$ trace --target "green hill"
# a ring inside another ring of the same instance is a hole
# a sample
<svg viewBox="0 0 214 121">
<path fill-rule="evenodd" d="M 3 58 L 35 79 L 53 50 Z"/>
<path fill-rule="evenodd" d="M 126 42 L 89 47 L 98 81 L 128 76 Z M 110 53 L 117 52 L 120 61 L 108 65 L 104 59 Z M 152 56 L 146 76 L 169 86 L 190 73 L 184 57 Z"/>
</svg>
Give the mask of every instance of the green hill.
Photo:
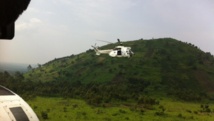
<svg viewBox="0 0 214 121">
<path fill-rule="evenodd" d="M 105 95 L 114 95 L 123 98 L 125 94 L 127 98 L 135 97 L 139 98 L 139 95 L 146 94 L 146 95 L 161 96 L 166 95 L 186 100 L 200 100 L 207 97 L 212 97 L 214 93 L 214 57 L 208 52 L 204 52 L 192 44 L 183 42 L 170 38 L 159 38 L 161 39 L 142 40 L 138 40 L 123 42 L 124 46 L 131 46 L 135 54 L 132 58 L 112 58 L 107 55 L 96 56 L 94 51 L 90 49 L 83 53 L 77 55 L 73 55 L 61 58 L 55 59 L 37 68 L 30 71 L 24 75 L 26 81 L 44 83 L 49 85 L 44 92 L 55 92 L 61 92 L 56 88 L 63 88 L 63 93 L 72 91 L 76 85 L 83 86 L 88 89 L 78 88 L 79 92 L 77 93 L 80 95 L 85 91 L 89 90 L 96 94 Z M 118 44 L 109 44 L 99 48 L 104 49 L 113 48 Z M 116 92 L 112 94 L 106 92 Z"/>
</svg>

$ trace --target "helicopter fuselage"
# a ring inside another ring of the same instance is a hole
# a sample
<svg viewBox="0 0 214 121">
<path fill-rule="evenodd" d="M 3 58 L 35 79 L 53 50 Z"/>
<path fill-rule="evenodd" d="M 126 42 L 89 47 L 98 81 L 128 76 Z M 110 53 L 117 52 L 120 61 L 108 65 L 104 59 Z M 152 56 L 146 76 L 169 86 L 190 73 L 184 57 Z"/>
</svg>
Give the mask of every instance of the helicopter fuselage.
<svg viewBox="0 0 214 121">
<path fill-rule="evenodd" d="M 122 46 L 122 44 L 118 38 L 118 43 L 119 41 L 120 45 L 115 47 L 114 49 L 110 49 L 102 50 L 98 49 L 98 48 L 95 43 L 95 46 L 91 46 L 93 47 L 95 52 L 96 52 L 96 55 L 105 54 L 107 54 L 111 57 L 128 57 L 128 58 L 132 56 L 134 53 L 135 52 L 131 51 L 131 47 Z"/>
<path fill-rule="evenodd" d="M 131 49 L 130 47 L 118 46 L 116 46 L 109 54 L 109 56 L 114 57 L 130 57 L 130 53 Z"/>
</svg>

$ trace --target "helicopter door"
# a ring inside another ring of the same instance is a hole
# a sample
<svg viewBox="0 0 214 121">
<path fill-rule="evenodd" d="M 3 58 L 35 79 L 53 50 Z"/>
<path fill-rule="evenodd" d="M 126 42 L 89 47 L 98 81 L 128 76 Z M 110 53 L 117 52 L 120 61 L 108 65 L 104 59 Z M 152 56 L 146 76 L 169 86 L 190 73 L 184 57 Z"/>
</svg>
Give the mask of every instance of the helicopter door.
<svg viewBox="0 0 214 121">
<path fill-rule="evenodd" d="M 117 51 L 117 55 L 122 55 L 121 49 L 120 47 Z"/>
</svg>

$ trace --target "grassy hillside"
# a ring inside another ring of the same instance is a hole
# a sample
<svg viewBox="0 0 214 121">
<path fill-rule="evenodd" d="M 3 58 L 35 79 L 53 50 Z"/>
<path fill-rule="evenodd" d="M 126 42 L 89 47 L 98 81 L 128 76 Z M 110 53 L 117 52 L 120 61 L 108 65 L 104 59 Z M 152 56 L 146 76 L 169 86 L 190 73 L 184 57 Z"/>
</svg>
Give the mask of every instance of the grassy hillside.
<svg viewBox="0 0 214 121">
<path fill-rule="evenodd" d="M 182 42 L 171 38 L 159 38 L 161 39 L 143 40 L 139 40 L 124 42 L 122 43 L 126 46 L 131 46 L 135 54 L 132 58 L 112 58 L 107 55 L 96 56 L 94 51 L 90 49 L 83 53 L 53 60 L 37 68 L 30 71 L 24 75 L 26 81 L 50 83 L 53 82 L 60 83 L 58 82 L 68 81 L 72 83 L 79 83 L 87 85 L 98 84 L 97 90 L 108 87 L 102 85 L 109 85 L 115 87 L 121 87 L 118 89 L 113 89 L 111 90 L 120 91 L 126 93 L 130 93 L 154 95 L 160 95 L 160 93 L 178 97 L 185 100 L 200 100 L 200 99 L 214 94 L 214 57 L 209 53 L 203 52 L 197 47 L 189 43 Z M 114 43 L 99 48 L 103 49 L 113 48 L 118 44 Z"/>
<path fill-rule="evenodd" d="M 213 121 L 214 116 L 212 110 L 214 110 L 214 106 L 209 104 L 192 103 L 175 101 L 170 99 L 162 99 L 160 105 L 150 106 L 138 106 L 132 103 L 128 103 L 125 105 L 120 105 L 108 107 L 108 106 L 97 107 L 93 107 L 87 104 L 85 101 L 74 99 L 52 98 L 38 97 L 28 102 L 34 110 L 41 121 L 60 121 L 58 120 L 67 121 L 86 121 L 90 120 L 97 121 L 135 121 L 152 121 L 150 120 L 157 121 L 197 121 Z"/>
<path fill-rule="evenodd" d="M 214 97 L 214 57 L 208 52 L 203 52 L 197 47 L 189 43 L 182 42 L 171 38 L 160 38 L 162 39 L 142 40 L 136 40 L 122 43 L 126 46 L 130 46 L 136 55 L 130 58 L 112 58 L 107 55 L 96 56 L 94 51 L 90 49 L 83 53 L 66 57 L 55 59 L 47 63 L 29 71 L 23 75 L 19 71 L 13 75 L 7 72 L 0 72 L 0 84 L 12 90 L 28 101 L 31 106 L 37 114 L 41 121 L 46 120 L 56 121 L 61 120 L 65 121 L 76 120 L 80 121 L 89 120 L 111 121 L 128 120 L 154 120 L 163 121 L 198 120 L 209 121 L 213 120 L 214 109 L 213 105 Z M 104 49 L 113 48 L 118 44 L 114 43 L 99 48 Z"/>
</svg>

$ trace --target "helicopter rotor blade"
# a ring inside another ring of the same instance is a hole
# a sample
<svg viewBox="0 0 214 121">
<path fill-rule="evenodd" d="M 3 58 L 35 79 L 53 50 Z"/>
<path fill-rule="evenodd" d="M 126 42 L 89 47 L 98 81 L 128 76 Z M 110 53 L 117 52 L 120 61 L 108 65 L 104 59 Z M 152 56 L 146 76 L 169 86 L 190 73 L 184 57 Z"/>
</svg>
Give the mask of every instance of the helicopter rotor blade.
<svg viewBox="0 0 214 121">
<path fill-rule="evenodd" d="M 117 39 L 118 43 L 121 45 L 123 45 L 120 40 L 121 39 Z"/>
<path fill-rule="evenodd" d="M 118 43 L 120 43 L 120 39 L 117 39 Z"/>
<path fill-rule="evenodd" d="M 105 42 L 110 44 L 114 44 L 112 42 L 101 40 L 96 40 L 98 41 Z"/>
</svg>

